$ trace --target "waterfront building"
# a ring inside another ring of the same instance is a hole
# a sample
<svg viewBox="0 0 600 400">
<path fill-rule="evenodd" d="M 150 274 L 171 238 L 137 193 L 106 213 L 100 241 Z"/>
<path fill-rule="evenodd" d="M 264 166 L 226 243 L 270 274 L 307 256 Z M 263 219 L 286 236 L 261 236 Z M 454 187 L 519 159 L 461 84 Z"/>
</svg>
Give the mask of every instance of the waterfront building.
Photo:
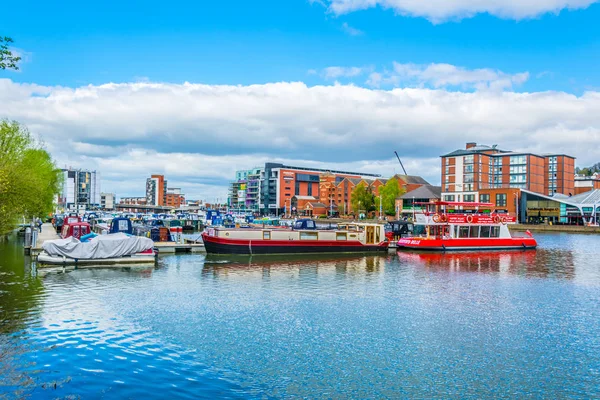
<svg viewBox="0 0 600 400">
<path fill-rule="evenodd" d="M 580 194 L 591 190 L 600 189 L 600 174 L 596 173 L 590 176 L 582 175 L 575 175 L 575 180 L 574 184 L 575 188 L 574 190 L 574 194 Z"/>
<path fill-rule="evenodd" d="M 255 167 L 254 169 L 236 171 L 236 179 L 230 183 L 228 197 L 228 205 L 230 209 L 245 211 L 259 212 L 260 208 L 260 200 L 261 180 L 264 174 L 264 168 Z"/>
<path fill-rule="evenodd" d="M 557 194 L 551 196 L 526 190 L 521 190 L 522 193 L 519 205 L 519 213 L 521 221 L 529 223 L 543 223 L 581 225 L 592 223 L 597 223 L 600 215 L 600 189 L 594 189 L 572 196 Z"/>
<path fill-rule="evenodd" d="M 397 215 L 395 216 L 399 219 L 402 217 L 412 217 L 416 213 L 421 212 L 425 210 L 421 203 L 426 203 L 438 201 L 441 199 L 441 186 L 435 186 L 427 184 L 428 185 L 422 185 L 413 190 L 408 191 L 402 195 L 396 198 L 395 207 Z"/>
<path fill-rule="evenodd" d="M 165 206 L 170 207 L 179 208 L 186 205 L 185 195 L 181 193 L 181 188 L 167 188 L 166 199 Z"/>
<path fill-rule="evenodd" d="M 441 156 L 442 199 L 446 201 L 483 202 L 490 202 L 496 205 L 497 209 L 515 213 L 519 196 L 520 190 L 526 190 L 551 196 L 560 194 L 565 195 L 572 195 L 574 191 L 574 167 L 575 157 L 563 154 L 539 154 L 501 150 L 495 146 L 480 145 L 472 142 L 467 144 L 465 149 L 457 150 Z"/>
<path fill-rule="evenodd" d="M 62 187 L 58 199 L 58 203 L 59 207 L 70 210 L 84 211 L 91 208 L 99 207 L 101 203 L 100 192 L 100 174 L 96 171 L 91 171 L 80 169 L 75 169 L 70 168 L 66 169 L 62 169 L 63 179 Z"/>
<path fill-rule="evenodd" d="M 100 205 L 103 210 L 114 210 L 115 206 L 116 195 L 113 193 L 101 193 L 100 196 Z"/>
<path fill-rule="evenodd" d="M 159 206 L 163 206 L 166 204 L 167 186 L 167 182 L 164 177 L 164 175 L 151 175 L 151 177 L 146 179 L 146 202 L 148 205 Z"/>
</svg>

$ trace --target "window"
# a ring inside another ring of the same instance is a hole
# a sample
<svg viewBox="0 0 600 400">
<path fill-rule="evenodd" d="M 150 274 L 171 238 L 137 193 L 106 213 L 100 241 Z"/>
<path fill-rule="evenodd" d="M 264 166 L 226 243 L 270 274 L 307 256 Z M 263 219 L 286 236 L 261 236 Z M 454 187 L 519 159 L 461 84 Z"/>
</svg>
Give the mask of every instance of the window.
<svg viewBox="0 0 600 400">
<path fill-rule="evenodd" d="M 500 235 L 500 227 L 496 226 L 492 226 L 491 228 L 490 226 L 490 237 L 494 238 L 498 238 Z"/>
<path fill-rule="evenodd" d="M 487 203 L 491 202 L 490 201 L 490 195 L 488 194 L 480 194 L 480 202 Z"/>
<path fill-rule="evenodd" d="M 271 238 L 271 232 L 269 231 L 263 231 L 263 239 L 266 240 L 270 240 Z"/>
<path fill-rule="evenodd" d="M 474 177 L 472 173 L 470 174 L 465 174 L 463 178 L 463 181 L 466 183 L 473 183 L 474 181 Z"/>
<path fill-rule="evenodd" d="M 510 183 L 525 183 L 526 181 L 526 175 L 524 174 L 520 174 L 518 175 L 510 175 Z"/>
<path fill-rule="evenodd" d="M 464 202 L 474 202 L 475 200 L 475 195 L 473 194 L 465 194 L 463 198 L 464 198 Z"/>
<path fill-rule="evenodd" d="M 506 206 L 506 201 L 507 195 L 505 194 L 496 194 L 496 206 Z"/>
<path fill-rule="evenodd" d="M 517 156 L 510 156 L 510 163 L 511 165 L 522 164 L 526 164 L 526 156 L 524 155 L 521 155 Z"/>
<path fill-rule="evenodd" d="M 447 166 L 450 165 L 450 158 L 446 158 L 445 161 Z"/>
<path fill-rule="evenodd" d="M 345 232 L 340 232 L 336 233 L 336 240 L 339 241 L 346 241 L 347 239 L 347 233 Z"/>
<path fill-rule="evenodd" d="M 300 232 L 300 240 L 317 240 L 318 238 L 318 232 Z"/>
<path fill-rule="evenodd" d="M 308 196 L 312 196 L 312 185 L 313 187 L 312 183 L 308 183 L 308 187 L 307 194 Z"/>
<path fill-rule="evenodd" d="M 474 169 L 473 166 L 473 164 L 466 164 L 468 165 L 464 165 L 464 173 L 472 173 Z"/>
<path fill-rule="evenodd" d="M 449 177 L 447 174 L 445 177 L 445 183 L 449 183 Z"/>
<path fill-rule="evenodd" d="M 455 196 L 453 195 L 444 195 L 444 201 L 451 201 L 451 202 L 455 201 Z"/>
<path fill-rule="evenodd" d="M 485 226 L 481 226 L 480 235 L 480 237 L 485 238 L 491 237 L 490 236 L 490 226 L 484 225 Z"/>
<path fill-rule="evenodd" d="M 469 226 L 459 226 L 458 229 L 458 233 L 457 237 L 460 238 L 468 238 L 469 236 Z"/>
<path fill-rule="evenodd" d="M 515 166 L 511 165 L 510 168 L 510 174 L 523 174 L 527 172 L 527 166 L 525 165 L 517 165 Z"/>
<path fill-rule="evenodd" d="M 474 156 L 472 155 L 466 155 L 468 156 L 464 156 L 463 160 L 464 164 L 473 164 L 474 160 Z"/>
<path fill-rule="evenodd" d="M 475 225 L 471 225 L 469 231 L 469 237 L 473 238 L 477 238 L 479 235 L 479 226 Z"/>
</svg>

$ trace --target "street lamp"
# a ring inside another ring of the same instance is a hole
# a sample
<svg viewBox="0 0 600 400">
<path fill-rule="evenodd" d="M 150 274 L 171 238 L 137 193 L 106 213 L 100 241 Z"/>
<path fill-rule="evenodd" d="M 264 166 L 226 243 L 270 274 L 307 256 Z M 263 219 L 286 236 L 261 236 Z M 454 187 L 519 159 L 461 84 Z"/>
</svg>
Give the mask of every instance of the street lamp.
<svg viewBox="0 0 600 400">
<path fill-rule="evenodd" d="M 516 223 L 519 223 L 519 197 L 518 192 L 515 192 L 514 195 L 516 198 Z"/>
</svg>

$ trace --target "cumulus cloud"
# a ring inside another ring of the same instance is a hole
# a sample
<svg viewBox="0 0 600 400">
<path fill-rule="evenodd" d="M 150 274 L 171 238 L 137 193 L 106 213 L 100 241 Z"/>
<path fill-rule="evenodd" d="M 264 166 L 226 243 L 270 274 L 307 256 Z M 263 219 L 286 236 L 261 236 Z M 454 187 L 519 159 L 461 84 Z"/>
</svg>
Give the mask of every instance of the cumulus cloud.
<svg viewBox="0 0 600 400">
<path fill-rule="evenodd" d="M 325 79 L 335 79 L 343 77 L 346 78 L 350 78 L 358 76 L 364 74 L 368 69 L 364 67 L 349 67 L 334 66 L 328 67 L 323 69 L 323 73 L 322 74 Z"/>
<path fill-rule="evenodd" d="M 385 9 L 390 9 L 402 16 L 423 17 L 434 23 L 440 23 L 449 20 L 468 18 L 485 13 L 502 18 L 518 20 L 533 18 L 548 13 L 557 13 L 565 9 L 584 9 L 598 0 L 522 0 L 518 1 L 510 0 L 380 0 L 323 0 L 331 12 L 339 15 L 379 6 Z"/>
<path fill-rule="evenodd" d="M 600 137 L 600 92 L 588 92 L 580 96 L 558 92 L 523 93 L 487 91 L 466 92 L 421 88 L 372 89 L 350 85 L 312 86 L 299 82 L 286 82 L 244 86 L 152 83 L 148 82 L 96 85 L 73 88 L 19 84 L 3 78 L 0 82 L 0 116 L 18 120 L 43 139 L 59 165 L 98 169 L 102 174 L 105 188 L 115 188 L 118 194 L 143 194 L 145 177 L 152 173 L 164 173 L 191 197 L 224 197 L 235 170 L 254 167 L 268 161 L 280 161 L 294 165 L 353 170 L 391 175 L 399 169 L 392 151 L 398 150 L 410 173 L 423 175 L 433 183 L 439 183 L 439 155 L 463 147 L 468 140 L 497 145 L 501 148 L 542 152 L 563 152 L 578 157 L 578 165 L 587 165 L 598 161 L 598 153 L 593 151 Z"/>
</svg>

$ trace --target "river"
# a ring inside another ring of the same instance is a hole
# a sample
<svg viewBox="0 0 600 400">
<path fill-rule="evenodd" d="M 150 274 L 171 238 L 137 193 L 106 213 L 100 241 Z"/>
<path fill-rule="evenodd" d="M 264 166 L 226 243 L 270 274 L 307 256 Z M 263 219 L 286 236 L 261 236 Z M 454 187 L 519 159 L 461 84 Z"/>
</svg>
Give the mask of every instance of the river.
<svg viewBox="0 0 600 400">
<path fill-rule="evenodd" d="M 538 251 L 458 254 L 391 253 L 383 256 L 351 256 L 252 258 L 212 257 L 201 254 L 161 255 L 156 268 L 81 269 L 65 273 L 45 273 L 32 268 L 15 238 L 0 244 L 0 398 L 54 399 L 59 398 L 105 399 L 268 398 L 596 398 L 600 397 L 600 250 L 598 236 L 570 234 L 538 234 Z"/>
</svg>

